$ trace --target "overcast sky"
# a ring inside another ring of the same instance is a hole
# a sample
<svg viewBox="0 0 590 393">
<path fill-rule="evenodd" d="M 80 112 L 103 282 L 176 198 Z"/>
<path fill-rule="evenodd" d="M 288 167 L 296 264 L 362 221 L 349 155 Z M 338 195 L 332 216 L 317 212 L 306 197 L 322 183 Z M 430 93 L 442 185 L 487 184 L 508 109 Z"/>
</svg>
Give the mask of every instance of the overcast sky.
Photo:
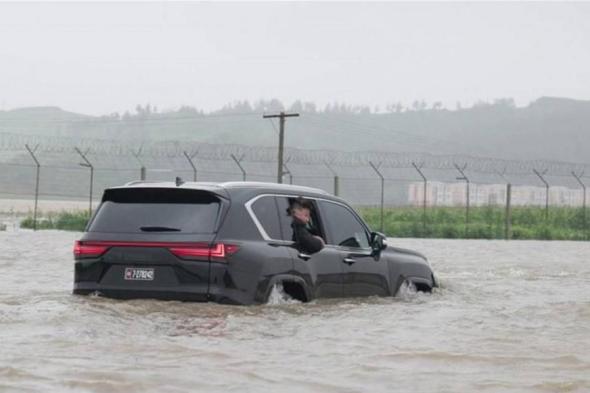
<svg viewBox="0 0 590 393">
<path fill-rule="evenodd" d="M 0 3 L 0 110 L 28 106 L 59 106 L 67 110 L 96 114 L 133 109 L 137 103 L 149 103 L 163 109 L 172 109 L 182 105 L 190 105 L 209 110 L 238 99 L 278 98 L 288 104 L 296 99 L 314 101 L 322 106 L 335 101 L 384 107 L 388 103 L 400 101 L 410 106 L 414 100 L 441 101 L 449 108 L 455 108 L 457 100 L 467 106 L 478 100 L 511 97 L 521 106 L 541 96 L 559 96 L 590 100 L 590 3 L 476 3 L 468 4 L 446 3 L 226 3 L 26 4 Z"/>
</svg>

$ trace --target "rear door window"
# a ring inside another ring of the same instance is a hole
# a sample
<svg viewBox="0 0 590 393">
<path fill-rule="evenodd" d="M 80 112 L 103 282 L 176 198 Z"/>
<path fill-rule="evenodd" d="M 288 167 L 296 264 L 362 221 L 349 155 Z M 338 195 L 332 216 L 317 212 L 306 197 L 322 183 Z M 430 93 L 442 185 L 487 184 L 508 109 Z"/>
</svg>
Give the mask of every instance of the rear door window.
<svg viewBox="0 0 590 393">
<path fill-rule="evenodd" d="M 134 233 L 211 233 L 215 232 L 220 211 L 220 200 L 213 193 L 197 190 L 156 188 L 128 188 L 106 190 L 101 205 L 89 228 L 89 232 Z"/>
<path fill-rule="evenodd" d="M 293 230 L 291 226 L 292 218 L 289 213 L 289 199 L 286 197 L 276 197 L 276 199 L 280 221 L 282 240 L 293 241 Z"/>
<path fill-rule="evenodd" d="M 272 239 L 281 239 L 281 232 L 276 202 L 274 196 L 263 196 L 255 201 L 252 205 L 252 211 L 268 236 Z"/>
<path fill-rule="evenodd" d="M 281 231 L 283 240 L 293 241 L 293 229 L 291 225 L 293 220 L 289 212 L 291 203 L 297 199 L 294 197 L 287 197 L 277 196 L 276 199 L 280 219 Z M 318 217 L 317 211 L 317 206 L 314 201 L 313 205 L 314 207 L 311 212 L 311 219 L 307 226 L 311 234 L 321 237 L 325 239 Z M 313 199 L 310 199 L 313 203 Z"/>
</svg>

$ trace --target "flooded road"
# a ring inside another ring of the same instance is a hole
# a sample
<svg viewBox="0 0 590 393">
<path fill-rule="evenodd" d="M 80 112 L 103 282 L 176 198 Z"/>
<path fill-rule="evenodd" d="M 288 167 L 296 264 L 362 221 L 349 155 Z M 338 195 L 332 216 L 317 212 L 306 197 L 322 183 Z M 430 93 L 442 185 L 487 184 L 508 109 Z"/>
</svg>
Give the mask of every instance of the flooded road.
<svg viewBox="0 0 590 393">
<path fill-rule="evenodd" d="M 391 239 L 389 243 L 421 251 L 428 256 L 442 284 L 432 295 L 405 293 L 396 298 L 349 299 L 302 304 L 277 301 L 274 305 L 243 307 L 143 300 L 121 301 L 71 295 L 73 272 L 72 243 L 80 235 L 72 232 L 0 232 L 0 392 L 398 392 L 590 392 L 590 242 L 527 242 Z"/>
</svg>

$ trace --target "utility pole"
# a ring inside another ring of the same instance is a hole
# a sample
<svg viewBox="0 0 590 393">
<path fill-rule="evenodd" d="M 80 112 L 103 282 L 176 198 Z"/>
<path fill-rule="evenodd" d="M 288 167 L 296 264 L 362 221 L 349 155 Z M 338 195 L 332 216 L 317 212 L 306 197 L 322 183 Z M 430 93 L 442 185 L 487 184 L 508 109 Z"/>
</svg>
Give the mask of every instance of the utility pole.
<svg viewBox="0 0 590 393">
<path fill-rule="evenodd" d="M 289 177 L 289 184 L 293 185 L 293 176 L 291 171 L 288 167 L 286 163 L 283 164 L 283 165 L 285 169 L 284 174 L 287 174 Z"/>
<path fill-rule="evenodd" d="M 284 165 L 283 161 L 284 147 L 284 137 L 285 119 L 288 117 L 299 117 L 299 113 L 289 113 L 281 112 L 276 115 L 263 115 L 263 118 L 267 119 L 274 118 L 279 118 L 280 120 L 279 140 L 278 151 L 278 160 L 277 179 L 277 183 L 281 184 L 282 182 Z"/>
</svg>

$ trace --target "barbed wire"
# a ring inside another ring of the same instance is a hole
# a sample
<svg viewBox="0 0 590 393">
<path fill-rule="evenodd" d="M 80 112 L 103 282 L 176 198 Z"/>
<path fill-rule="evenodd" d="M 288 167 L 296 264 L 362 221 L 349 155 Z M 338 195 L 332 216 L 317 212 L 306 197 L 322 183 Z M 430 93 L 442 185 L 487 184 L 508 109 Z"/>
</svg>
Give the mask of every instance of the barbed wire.
<svg viewBox="0 0 590 393">
<path fill-rule="evenodd" d="M 0 132 L 0 151 L 26 155 L 25 145 L 37 146 L 36 153 L 54 154 L 56 155 L 75 154 L 74 147 L 84 151 L 88 150 L 88 157 L 127 158 L 139 159 L 137 157 L 156 159 L 185 159 L 184 152 L 194 154 L 198 160 L 223 161 L 231 162 L 231 155 L 242 156 L 245 162 L 256 163 L 269 163 L 277 161 L 277 152 L 275 147 L 265 146 L 253 146 L 233 144 L 216 144 L 191 141 L 117 140 L 107 139 L 60 137 L 10 133 Z M 381 163 L 381 168 L 398 168 L 413 169 L 413 163 L 420 164 L 423 170 L 455 170 L 455 164 L 465 167 L 465 172 L 500 176 L 500 172 L 504 177 L 530 175 L 534 169 L 546 171 L 548 176 L 571 176 L 571 172 L 580 173 L 590 173 L 590 164 L 542 160 L 523 161 L 465 155 L 439 155 L 428 153 L 390 152 L 369 151 L 351 152 L 328 150 L 306 150 L 288 147 L 285 151 L 290 160 L 289 165 L 325 166 L 327 162 L 331 167 L 342 168 L 368 166 L 369 161 Z M 0 162 L 11 164 L 0 154 Z"/>
</svg>

